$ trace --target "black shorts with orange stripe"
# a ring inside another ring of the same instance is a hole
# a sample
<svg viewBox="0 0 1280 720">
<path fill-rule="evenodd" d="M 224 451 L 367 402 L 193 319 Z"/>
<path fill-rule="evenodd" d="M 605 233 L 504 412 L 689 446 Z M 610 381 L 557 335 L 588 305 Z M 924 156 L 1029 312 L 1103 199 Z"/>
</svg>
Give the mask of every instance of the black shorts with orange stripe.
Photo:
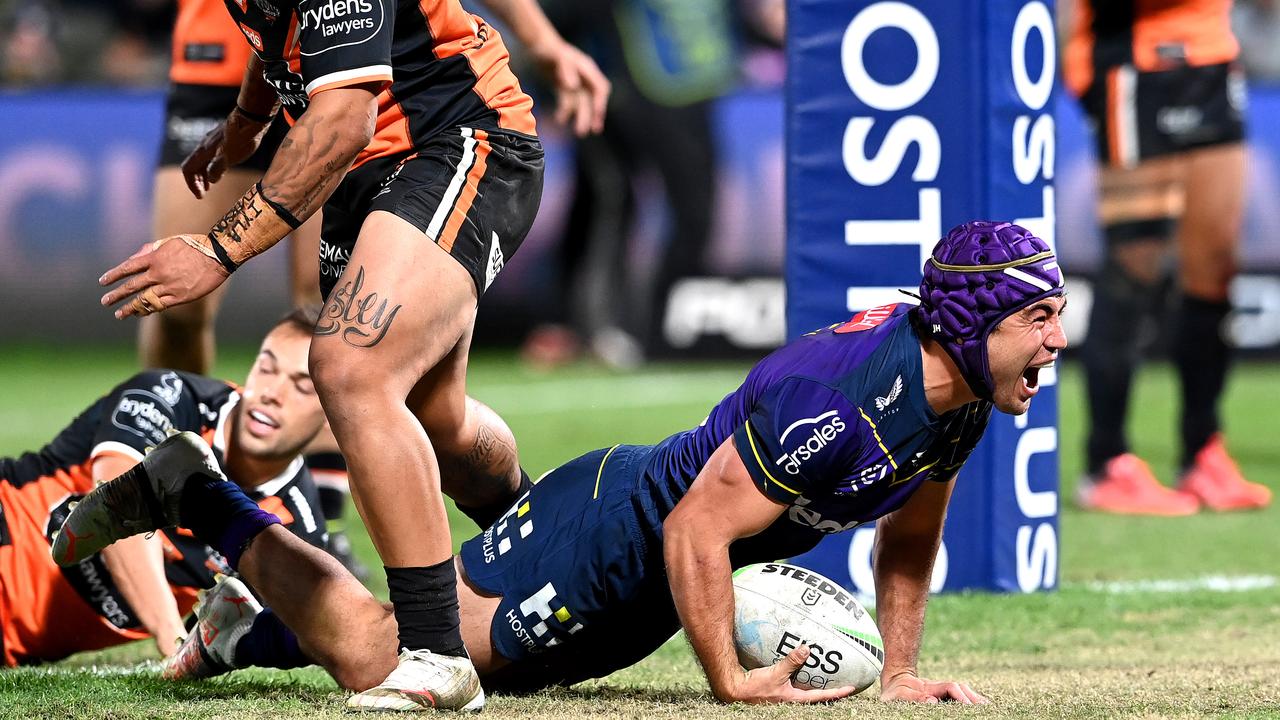
<svg viewBox="0 0 1280 720">
<path fill-rule="evenodd" d="M 412 155 L 376 158 L 350 171 L 325 206 L 320 251 L 320 287 L 327 299 L 349 261 L 365 218 L 373 211 L 387 211 L 411 223 L 461 264 L 472 277 L 481 296 L 526 237 L 538 210 L 543 186 L 544 156 L 541 144 L 535 137 L 504 131 L 457 128 L 434 137 Z"/>
<path fill-rule="evenodd" d="M 1213 146 L 1241 142 L 1244 137 L 1244 114 L 1246 95 L 1243 73 L 1233 62 L 1206 66 L 1185 66 L 1157 72 L 1139 72 L 1131 64 L 1097 69 L 1092 83 L 1081 100 L 1093 126 L 1099 161 L 1115 167 L 1132 167 L 1145 160 Z"/>
<path fill-rule="evenodd" d="M 240 87 L 185 84 L 175 84 L 170 87 L 166 100 L 165 122 L 158 167 L 179 166 L 197 146 L 207 133 L 227 118 L 236 105 Z M 276 117 L 254 154 L 235 168 L 265 172 L 289 129 L 287 122 L 282 111 Z"/>
</svg>

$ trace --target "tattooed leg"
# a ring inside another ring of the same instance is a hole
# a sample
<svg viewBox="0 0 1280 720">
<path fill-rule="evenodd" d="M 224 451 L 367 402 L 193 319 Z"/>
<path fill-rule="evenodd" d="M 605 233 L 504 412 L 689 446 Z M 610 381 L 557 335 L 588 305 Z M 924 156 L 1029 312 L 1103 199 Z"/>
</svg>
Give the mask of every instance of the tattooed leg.
<svg viewBox="0 0 1280 720">
<path fill-rule="evenodd" d="M 339 446 L 348 464 L 350 482 L 363 518 L 385 566 L 398 568 L 434 566 L 450 557 L 452 550 L 435 450 L 415 411 L 406 404 L 411 392 L 447 357 L 475 321 L 475 286 L 466 270 L 437 246 L 422 242 L 420 230 L 387 212 L 374 212 L 366 219 L 351 258 L 318 323 L 311 348 L 312 376 Z"/>
<path fill-rule="evenodd" d="M 500 506 L 503 511 L 514 499 L 521 482 L 516 441 L 509 427 L 493 409 L 466 395 L 465 377 L 471 336 L 469 330 L 453 349 L 414 390 L 409 399 L 409 406 L 421 421 L 435 449 L 439 462 L 443 490 L 461 507 L 476 508 Z"/>
<path fill-rule="evenodd" d="M 515 438 L 507 425 L 494 411 L 478 401 L 467 397 L 467 419 L 462 428 L 450 441 L 458 443 L 457 447 L 448 447 L 442 442 L 437 443 L 444 491 L 461 506 L 476 507 L 494 504 L 509 505 L 521 479 Z"/>
</svg>

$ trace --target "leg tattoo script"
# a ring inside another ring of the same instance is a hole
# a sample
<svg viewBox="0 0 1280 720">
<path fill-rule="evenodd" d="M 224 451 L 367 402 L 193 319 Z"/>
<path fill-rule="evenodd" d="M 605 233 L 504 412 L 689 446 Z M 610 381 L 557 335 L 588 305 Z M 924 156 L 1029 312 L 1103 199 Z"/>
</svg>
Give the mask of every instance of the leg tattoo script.
<svg viewBox="0 0 1280 720">
<path fill-rule="evenodd" d="M 316 336 L 332 335 L 341 332 L 342 339 L 351 346 L 364 348 L 373 347 L 383 339 L 402 304 L 397 304 L 388 311 L 389 300 L 380 298 L 376 292 L 370 292 L 361 297 L 361 292 L 364 282 L 364 268 L 360 266 L 354 279 L 335 289 L 314 332 Z"/>
</svg>

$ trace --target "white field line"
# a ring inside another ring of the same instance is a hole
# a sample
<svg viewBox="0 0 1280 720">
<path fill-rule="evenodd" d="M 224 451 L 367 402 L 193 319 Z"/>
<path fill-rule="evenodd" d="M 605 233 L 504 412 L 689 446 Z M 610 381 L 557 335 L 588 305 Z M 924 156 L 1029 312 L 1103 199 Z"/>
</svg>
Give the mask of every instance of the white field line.
<svg viewBox="0 0 1280 720">
<path fill-rule="evenodd" d="M 599 409 L 618 409 L 691 405 L 706 405 L 707 411 L 717 401 L 740 384 L 746 372 L 708 371 L 691 373 L 660 373 L 572 380 L 533 381 L 524 383 L 476 384 L 469 388 L 470 393 L 490 405 L 500 414 L 537 415 Z"/>
<path fill-rule="evenodd" d="M 1058 590 L 1069 591 L 1082 591 L 1119 595 L 1184 593 L 1196 591 L 1225 593 L 1265 589 L 1280 586 L 1280 578 L 1273 575 L 1207 575 L 1193 578 L 1101 582 L 1097 581 L 1084 583 L 1069 582 L 1059 585 Z M 867 608 L 875 609 L 875 598 L 873 594 L 855 591 L 857 599 Z M 993 593 L 992 598 L 1000 596 Z"/>
<path fill-rule="evenodd" d="M 1280 585 L 1280 579 L 1273 575 L 1207 575 L 1193 578 L 1102 582 L 1093 582 L 1078 584 L 1072 583 L 1064 585 L 1064 589 L 1082 588 L 1092 591 L 1113 594 L 1163 593 L 1182 593 L 1196 591 L 1221 592 L 1237 592 L 1271 588 Z"/>
</svg>

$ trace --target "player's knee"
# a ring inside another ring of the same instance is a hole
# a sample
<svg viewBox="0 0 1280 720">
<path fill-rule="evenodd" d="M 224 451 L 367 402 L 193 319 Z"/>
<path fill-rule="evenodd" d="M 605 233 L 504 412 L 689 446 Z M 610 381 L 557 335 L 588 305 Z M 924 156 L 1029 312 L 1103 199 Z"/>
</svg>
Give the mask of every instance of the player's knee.
<svg viewBox="0 0 1280 720">
<path fill-rule="evenodd" d="M 1231 283 L 1238 273 L 1238 261 L 1234 252 L 1228 251 L 1206 253 L 1201 262 L 1183 263 L 1180 275 L 1180 283 L 1185 293 L 1202 299 L 1218 301 L 1228 298 Z"/>
<path fill-rule="evenodd" d="M 386 392 L 387 378 L 363 364 L 342 348 L 340 342 L 313 342 L 308 359 L 309 371 L 317 392 L 324 401 L 354 402 L 358 398 L 374 394 L 379 395 Z"/>
<path fill-rule="evenodd" d="M 485 407 L 467 396 L 464 402 L 455 408 L 435 406 L 421 421 L 437 452 L 445 455 L 458 456 L 464 455 L 471 451 L 477 437 L 479 427 L 487 419 L 478 409 Z"/>
<path fill-rule="evenodd" d="M 1139 287 L 1157 285 L 1164 271 L 1169 242 L 1177 222 L 1172 216 L 1139 220 L 1129 220 L 1110 223 L 1104 228 L 1106 252 L 1105 263 L 1106 269 L 1117 271 L 1132 284 Z"/>
</svg>

